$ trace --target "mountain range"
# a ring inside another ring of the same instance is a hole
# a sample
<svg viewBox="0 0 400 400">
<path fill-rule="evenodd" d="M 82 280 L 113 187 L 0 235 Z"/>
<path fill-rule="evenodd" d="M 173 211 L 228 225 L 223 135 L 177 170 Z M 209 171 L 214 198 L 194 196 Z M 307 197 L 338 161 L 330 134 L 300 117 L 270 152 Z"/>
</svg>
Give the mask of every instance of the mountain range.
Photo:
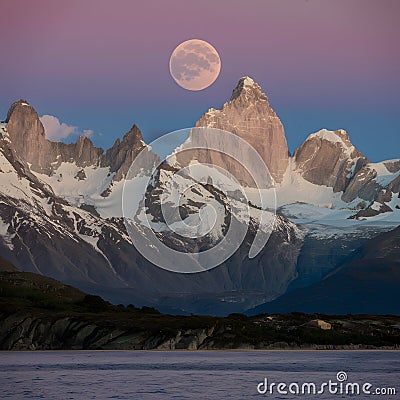
<svg viewBox="0 0 400 400">
<path fill-rule="evenodd" d="M 242 244 L 230 258 L 214 269 L 196 274 L 180 274 L 161 269 L 150 262 L 137 250 L 127 232 L 122 215 L 122 192 L 131 164 L 142 150 L 150 161 L 160 159 L 144 141 L 136 124 L 108 150 L 95 147 L 89 138 L 81 137 L 73 144 L 48 141 L 36 110 L 24 99 L 13 103 L 0 127 L 0 254 L 22 271 L 40 273 L 117 303 L 153 306 L 165 312 L 214 314 L 219 315 L 235 312 L 287 311 L 330 312 L 398 312 L 391 306 L 397 298 L 392 289 L 398 280 L 399 242 L 400 208 L 400 159 L 372 163 L 354 146 L 345 130 L 321 130 L 308 136 L 302 145 L 291 155 L 288 150 L 283 125 L 260 86 L 248 77 L 242 77 L 234 89 L 230 98 L 220 109 L 210 109 L 196 122 L 196 127 L 218 128 L 239 136 L 253 146 L 265 162 L 274 181 L 278 206 L 270 239 L 257 257 L 249 258 L 248 252 L 257 230 L 264 228 L 251 223 Z M 189 218 L 212 201 L 220 207 L 221 221 L 213 234 L 199 239 L 186 239 L 169 230 L 160 211 L 160 192 L 166 188 L 166 179 L 176 173 L 177 167 L 163 162 L 149 191 L 137 198 L 138 215 L 149 214 L 154 223 L 151 227 L 163 243 L 180 251 L 209 248 L 222 238 L 232 215 L 224 195 L 210 184 L 196 183 L 180 205 L 179 212 Z M 228 169 L 236 169 L 228 160 L 207 152 L 199 157 Z M 252 216 L 260 212 L 258 204 L 249 203 Z M 352 307 L 343 307 L 340 297 L 352 302 Z M 377 296 L 370 296 L 375 281 L 380 283 L 375 287 Z M 352 288 L 358 293 L 352 298 Z"/>
</svg>

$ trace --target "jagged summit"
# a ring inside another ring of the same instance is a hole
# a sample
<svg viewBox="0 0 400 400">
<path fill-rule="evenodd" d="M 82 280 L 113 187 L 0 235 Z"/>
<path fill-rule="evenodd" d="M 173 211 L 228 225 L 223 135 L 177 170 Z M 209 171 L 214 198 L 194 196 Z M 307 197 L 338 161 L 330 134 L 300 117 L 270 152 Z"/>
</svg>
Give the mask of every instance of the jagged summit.
<svg viewBox="0 0 400 400">
<path fill-rule="evenodd" d="M 234 101 L 235 100 L 243 95 L 248 99 L 252 99 L 259 100 L 268 101 L 267 96 L 263 93 L 261 88 L 253 79 L 248 76 L 243 76 L 238 82 L 238 83 L 234 89 L 231 96 L 230 101 Z"/>
<path fill-rule="evenodd" d="M 316 137 L 321 139 L 330 141 L 334 143 L 337 142 L 342 142 L 346 144 L 347 145 L 351 145 L 348 132 L 346 130 L 342 129 L 334 130 L 334 131 L 324 128 L 314 133 L 310 134 L 306 140 L 312 139 L 312 138 Z"/>
<path fill-rule="evenodd" d="M 283 126 L 279 118 L 269 103 L 267 96 L 263 93 L 261 88 L 252 78 L 245 76 L 240 79 L 232 94 L 229 102 L 225 103 L 220 110 L 212 109 L 205 113 L 195 125 L 220 129 L 231 132 L 243 138 L 258 151 L 266 164 L 275 182 L 281 182 L 288 165 L 289 154 Z"/>
<path fill-rule="evenodd" d="M 293 157 L 289 157 L 282 123 L 257 84 L 251 78 L 243 77 L 235 89 L 235 99 L 226 102 L 220 110 L 209 110 L 196 125 L 223 129 L 242 137 L 255 148 L 264 160 L 277 183 L 277 197 L 280 205 L 271 238 L 258 257 L 251 259 L 246 256 L 255 231 L 264 227 L 251 223 L 242 245 L 234 255 L 220 266 L 204 274 L 180 274 L 170 273 L 152 265 L 134 248 L 123 224 L 122 201 L 126 174 L 132 162 L 143 149 L 147 157 L 155 156 L 143 142 L 139 128 L 135 125 L 105 153 L 87 138 L 79 137 L 76 143 L 49 142 L 44 135 L 44 130 L 35 110 L 24 99 L 13 103 L 8 116 L 8 124 L 0 124 L 0 253 L 23 270 L 34 271 L 96 290 L 109 293 L 109 299 L 121 304 L 128 292 L 130 303 L 165 306 L 197 313 L 207 313 L 212 306 L 224 313 L 239 312 L 282 294 L 292 279 L 298 279 L 295 287 L 315 282 L 340 265 L 338 261 L 352 257 L 364 235 L 375 235 L 378 229 L 387 229 L 400 219 L 400 160 L 371 163 L 348 142 L 348 132 L 323 129 L 309 136 Z M 130 194 L 129 200 L 138 206 L 135 222 L 144 232 L 151 227 L 160 240 L 181 252 L 204 251 L 210 242 L 203 238 L 195 239 L 174 235 L 161 217 L 161 196 L 168 195 L 167 181 L 160 178 L 172 176 L 175 170 L 163 163 L 143 198 L 141 189 Z M 190 220 L 211 201 L 221 218 L 216 221 L 215 238 L 221 239 L 228 226 L 228 222 L 236 219 L 224 193 L 212 187 L 215 183 L 207 181 L 206 185 L 196 183 L 195 190 L 187 190 L 176 208 L 176 213 Z M 221 166 L 236 176 L 232 160 L 214 154 L 204 162 Z M 245 187 L 253 216 L 260 211 L 252 196 L 256 191 Z M 243 164 L 250 166 L 253 160 L 248 157 Z M 190 295 L 182 297 L 182 288 Z M 190 185 L 194 183 L 181 176 Z"/>
<path fill-rule="evenodd" d="M 73 144 L 67 144 L 60 142 L 53 142 L 46 139 L 44 128 L 35 109 L 25 100 L 18 100 L 12 104 L 7 114 L 7 131 L 14 153 L 22 162 L 30 164 L 30 169 L 33 171 L 50 175 L 63 162 L 73 162 L 82 167 L 89 165 L 97 165 L 99 157 L 104 151 L 100 148 L 96 148 L 88 138 L 78 138 L 77 142 Z"/>
<path fill-rule="evenodd" d="M 8 123 L 12 114 L 16 108 L 21 106 L 24 107 L 28 106 L 32 108 L 28 101 L 27 101 L 23 99 L 19 99 L 13 103 L 12 104 L 8 110 L 6 118 L 4 122 L 7 123 Z"/>
<path fill-rule="evenodd" d="M 135 123 L 133 125 L 129 131 L 124 135 L 122 142 L 128 143 L 132 143 L 133 144 L 138 142 L 142 142 L 143 145 L 144 143 L 142 134 L 140 130 Z"/>
<path fill-rule="evenodd" d="M 339 144 L 343 148 L 345 152 L 348 157 L 361 156 L 350 140 L 349 134 L 346 130 L 342 129 L 335 130 L 333 131 L 325 128 L 309 135 L 304 143 L 315 140 L 325 141 L 331 144 Z"/>
<path fill-rule="evenodd" d="M 305 179 L 315 184 L 328 186 L 333 188 L 335 192 L 344 191 L 353 177 L 369 160 L 363 156 L 363 154 L 357 150 L 351 142 L 347 131 L 340 129 L 335 131 L 331 131 L 326 129 L 321 130 L 308 136 L 306 140 L 295 152 L 293 157 L 297 168 Z"/>
<path fill-rule="evenodd" d="M 255 84 L 254 80 L 250 77 L 249 76 L 245 76 L 240 79 L 243 80 L 245 86 L 253 86 Z"/>
<path fill-rule="evenodd" d="M 12 144 L 12 149 L 21 160 L 30 164 L 33 171 L 50 175 L 59 168 L 62 163 L 75 163 L 78 167 L 95 166 L 99 165 L 111 168 L 111 172 L 116 172 L 114 179 L 120 180 L 126 174 L 130 164 L 141 149 L 146 146 L 139 128 L 134 124 L 121 140 L 117 139 L 113 146 L 104 155 L 104 150 L 95 146 L 89 138 L 80 135 L 76 142 L 71 144 L 50 141 L 46 138 L 44 128 L 35 109 L 25 100 L 21 99 L 12 104 L 7 113 L 6 124 L 7 134 Z"/>
<path fill-rule="evenodd" d="M 118 181 L 125 177 L 133 161 L 136 157 L 146 146 L 143 140 L 142 133 L 135 123 L 130 130 L 125 134 L 122 140 L 117 139 L 112 147 L 107 150 L 101 161 L 101 165 L 110 167 L 110 172 L 116 172 L 114 180 Z"/>
<path fill-rule="evenodd" d="M 379 207 L 372 204 L 374 200 L 390 204 L 391 210 L 400 208 L 391 193 L 396 193 L 397 199 L 400 165 L 400 160 L 391 160 L 373 164 L 351 144 L 348 132 L 342 129 L 334 130 L 322 129 L 310 135 L 291 157 L 288 151 L 283 125 L 259 85 L 250 76 L 243 76 L 232 92 L 231 100 L 225 103 L 221 109 L 211 109 L 202 116 L 196 125 L 220 129 L 231 132 L 243 138 L 256 149 L 263 159 L 276 183 L 281 186 L 297 180 L 297 176 L 320 188 L 325 187 L 332 188 L 334 193 L 342 192 L 341 200 L 347 203 L 360 199 L 372 207 Z M 24 99 L 19 99 L 9 107 L 5 124 L 0 125 L 0 138 L 2 145 L 10 147 L 20 161 L 27 164 L 32 172 L 51 176 L 62 171 L 65 165 L 74 164 L 73 168 L 77 168 L 80 176 L 84 175 L 81 169 L 86 167 L 105 168 L 111 177 L 101 193 L 108 193 L 108 185 L 122 180 L 126 175 L 132 162 L 142 149 L 146 148 L 140 129 L 134 124 L 122 139 L 117 139 L 111 148 L 105 152 L 100 148 L 95 147 L 89 138 L 79 137 L 75 143 L 69 144 L 47 141 L 43 126 L 35 109 Z M 211 157 L 210 161 L 238 173 L 228 159 L 215 160 Z M 152 159 L 157 156 L 148 148 L 148 156 Z M 317 204 L 329 204 L 324 201 Z M 296 198 L 295 194 L 290 198 Z"/>
</svg>

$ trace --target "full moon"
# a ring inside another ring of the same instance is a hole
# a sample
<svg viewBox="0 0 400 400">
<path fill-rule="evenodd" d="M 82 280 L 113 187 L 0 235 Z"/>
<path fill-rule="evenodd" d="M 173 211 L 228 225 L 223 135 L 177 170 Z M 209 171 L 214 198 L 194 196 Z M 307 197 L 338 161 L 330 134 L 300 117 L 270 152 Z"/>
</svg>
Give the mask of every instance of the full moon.
<svg viewBox="0 0 400 400">
<path fill-rule="evenodd" d="M 198 39 L 191 39 L 179 44 L 174 50 L 171 55 L 169 65 L 171 75 L 177 84 L 188 90 L 197 91 L 207 88 L 216 80 L 219 75 L 221 67 L 221 61 L 218 53 L 212 45 L 205 41 Z"/>
</svg>

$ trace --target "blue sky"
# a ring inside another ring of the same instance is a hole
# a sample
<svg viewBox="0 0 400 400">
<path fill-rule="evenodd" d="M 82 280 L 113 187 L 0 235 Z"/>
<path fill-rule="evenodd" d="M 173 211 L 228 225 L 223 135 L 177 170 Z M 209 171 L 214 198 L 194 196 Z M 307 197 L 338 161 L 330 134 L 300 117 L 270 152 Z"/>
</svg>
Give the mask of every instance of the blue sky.
<svg viewBox="0 0 400 400">
<path fill-rule="evenodd" d="M 136 122 L 147 142 L 166 132 L 192 126 L 209 107 L 219 107 L 228 99 L 240 76 L 248 75 L 261 85 L 284 124 L 291 152 L 311 133 L 322 128 L 347 130 L 354 145 L 373 161 L 400 157 L 399 144 L 400 106 L 400 54 L 398 50 L 400 2 L 395 0 L 307 0 L 245 0 L 188 2 L 182 0 L 134 2 L 126 0 L 117 1 L 39 0 L 34 2 L 18 1 L 4 1 L 2 5 L 3 19 L 0 25 L 0 35 L 3 39 L 0 69 L 0 113 L 4 116 L 11 102 L 24 97 L 34 106 L 40 115 L 47 114 L 57 117 L 59 121 L 77 128 L 72 132 L 95 131 L 91 137 L 95 144 L 107 148 Z M 220 76 L 212 86 L 202 91 L 192 92 L 180 88 L 170 76 L 168 66 L 170 54 L 178 44 L 190 38 L 198 38 L 210 41 L 220 54 L 222 66 Z"/>
</svg>

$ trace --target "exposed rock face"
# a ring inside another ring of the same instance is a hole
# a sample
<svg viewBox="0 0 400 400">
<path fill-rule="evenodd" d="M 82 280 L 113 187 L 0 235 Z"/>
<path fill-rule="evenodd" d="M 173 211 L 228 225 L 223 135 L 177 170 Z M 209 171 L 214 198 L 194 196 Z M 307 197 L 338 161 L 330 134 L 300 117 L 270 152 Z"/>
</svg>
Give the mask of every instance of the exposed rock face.
<svg viewBox="0 0 400 400">
<path fill-rule="evenodd" d="M 358 197 L 367 201 L 372 201 L 376 198 L 380 191 L 382 187 L 374 180 L 377 176 L 377 172 L 368 165 L 358 171 L 346 189 L 342 196 L 342 199 L 347 202 L 350 202 L 354 200 Z"/>
<path fill-rule="evenodd" d="M 382 213 L 394 211 L 387 203 L 391 202 L 395 197 L 400 198 L 400 177 L 399 170 L 397 166 L 398 161 L 391 161 L 374 164 L 368 164 L 361 169 L 354 177 L 342 195 L 342 199 L 348 203 L 358 198 L 365 200 L 367 206 L 364 210 L 360 210 L 355 216 L 355 218 L 364 217 L 371 217 Z"/>
<path fill-rule="evenodd" d="M 1 271 L 4 261 L 0 257 L 0 350 L 11 350 L 89 349 L 96 350 L 177 350 L 181 349 L 194 350 L 240 349 L 323 348 L 308 341 L 309 337 L 303 333 L 315 328 L 326 330 L 334 329 L 340 336 L 340 343 L 349 348 L 357 344 L 361 347 L 363 343 L 374 344 L 379 347 L 398 344 L 398 333 L 400 318 L 392 316 L 347 316 L 309 315 L 298 313 L 279 315 L 260 315 L 248 318 L 242 314 L 232 314 L 225 318 L 205 316 L 182 316 L 164 315 L 149 307 L 137 308 L 131 304 L 126 307 L 111 305 L 98 296 L 89 295 L 77 289 L 45 276 L 9 269 L 9 262 L 5 265 L 8 271 Z M 323 338 L 323 343 L 331 348 L 337 347 L 337 337 L 328 336 Z M 354 332 L 363 332 L 359 342 L 354 343 Z"/>
<path fill-rule="evenodd" d="M 40 175 L 33 174 L 21 155 L 17 153 L 21 147 L 14 148 L 14 142 L 17 132 L 10 134 L 6 130 L 0 143 L 0 167 L 1 173 L 0 200 L 2 204 L 0 211 L 0 253 L 22 270 L 47 275 L 96 293 L 101 293 L 108 299 L 113 301 L 155 306 L 165 310 L 165 298 L 173 299 L 167 307 L 178 311 L 206 313 L 212 303 L 213 313 L 220 314 L 243 310 L 265 300 L 274 298 L 285 291 L 288 284 L 294 277 L 297 257 L 302 242 L 295 225 L 280 217 L 276 231 L 272 235 L 269 243 L 254 260 L 247 257 L 254 230 L 249 233 L 249 238 L 229 261 L 220 267 L 202 274 L 177 274 L 163 270 L 151 264 L 136 250 L 127 234 L 121 217 L 102 218 L 94 207 L 72 205 L 69 199 L 56 196 L 51 187 L 40 179 Z M 142 145 L 129 135 L 119 144 L 114 147 L 116 173 L 129 163 L 128 159 L 134 155 L 127 142 Z M 73 184 L 89 185 L 93 169 L 88 169 L 84 175 L 80 166 L 71 176 Z M 82 150 L 79 154 L 84 154 L 86 139 L 80 139 L 78 148 Z M 182 295 L 182 288 L 191 295 L 190 305 Z M 17 107 L 30 107 L 21 105 L 14 108 L 11 119 L 15 118 Z M 39 139 L 44 146 L 52 146 L 44 139 Z M 126 158 L 119 156 L 120 152 L 126 154 Z M 187 246 L 186 242 L 181 240 L 181 246 Z M 109 152 L 109 162 L 114 159 Z M 235 301 L 225 301 L 226 296 Z"/>
<path fill-rule="evenodd" d="M 59 142 L 52 142 L 46 139 L 43 126 L 36 111 L 25 100 L 20 100 L 12 104 L 7 115 L 7 130 L 15 152 L 22 160 L 31 164 L 31 169 L 37 172 L 49 174 L 63 162 L 75 162 L 78 166 L 97 165 L 103 150 L 94 146 L 90 139 L 80 136 L 75 144 L 67 144 Z"/>
<path fill-rule="evenodd" d="M 298 272 L 298 258 L 304 239 L 295 223 L 279 216 L 268 243 L 254 259 L 248 259 L 249 247 L 258 227 L 251 225 L 244 242 L 232 257 L 216 269 L 199 274 L 177 274 L 162 270 L 148 262 L 134 247 L 126 231 L 121 214 L 115 214 L 115 204 L 120 200 L 121 182 L 138 153 L 146 147 L 139 129 L 135 126 L 105 154 L 87 138 L 80 137 L 75 144 L 48 142 L 36 111 L 26 102 L 21 100 L 11 106 L 7 116 L 7 126 L 0 124 L 0 251 L 19 268 L 48 275 L 93 292 L 101 293 L 112 301 L 150 305 L 188 312 L 224 314 L 239 311 L 273 299 L 285 292 Z M 373 165 L 352 146 L 345 131 L 328 132 L 324 130 L 313 135 L 297 150 L 291 162 L 304 179 L 317 185 L 329 186 L 337 192 L 343 191 L 342 200 L 352 202 L 360 197 L 363 209 L 357 217 L 370 217 L 400 207 L 400 203 L 385 204 L 399 197 L 400 181 L 400 162 L 396 160 Z M 249 78 L 241 78 L 230 99 L 220 110 L 209 110 L 196 125 L 218 128 L 233 132 L 253 145 L 265 161 L 276 182 L 281 181 L 289 161 L 287 147 L 282 125 L 259 86 Z M 223 205 L 224 220 L 228 221 L 230 213 L 223 196 L 212 188 L 212 181 L 193 188 L 204 197 L 195 201 L 193 196 L 177 210 L 187 216 L 200 210 L 208 198 Z M 167 244 L 172 244 L 179 249 L 198 249 L 210 245 L 203 240 L 191 240 L 161 231 L 156 233 Z M 144 211 L 159 225 L 163 224 L 159 208 L 160 185 L 153 181 L 154 189 Z M 216 164 L 231 172 L 236 168 L 228 159 L 207 151 L 199 160 Z M 60 186 L 67 182 L 66 191 L 59 191 L 56 178 L 62 171 L 64 176 Z M 67 179 L 62 162 L 73 164 L 71 179 Z M 103 214 L 101 204 L 105 204 L 111 208 L 110 214 Z M 174 170 L 163 164 L 163 175 Z M 85 192 L 82 188 L 88 186 L 91 191 Z M 149 149 L 149 157 L 156 157 Z M 312 185 L 306 182 L 306 191 Z M 182 288 L 189 294 L 182 295 Z M 251 205 L 253 211 L 258 207 Z"/>
<path fill-rule="evenodd" d="M 109 167 L 111 173 L 115 173 L 113 180 L 118 181 L 125 176 L 131 164 L 139 152 L 146 147 L 139 129 L 135 124 L 124 137 L 122 141 L 118 139 L 110 149 L 103 155 L 103 149 L 95 147 L 88 137 L 79 136 L 76 143 L 70 144 L 59 142 L 53 142 L 46 139 L 43 126 L 36 111 L 24 100 L 18 100 L 12 104 L 8 112 L 6 120 L 9 137 L 12 143 L 12 149 L 20 159 L 31 164 L 30 170 L 50 175 L 59 167 L 62 162 L 73 163 L 80 167 L 97 166 Z M 84 179 L 84 170 L 81 171 L 77 179 Z M 154 154 L 149 151 L 149 157 L 155 158 Z"/>
<path fill-rule="evenodd" d="M 400 176 L 399 174 L 396 178 L 391 181 L 387 187 L 387 192 L 392 193 L 392 195 L 398 194 L 397 195 L 400 199 Z M 390 196 L 390 200 L 392 197 L 393 196 Z"/>
<path fill-rule="evenodd" d="M 389 172 L 394 173 L 399 171 L 400 169 L 400 159 L 398 160 L 389 160 L 383 163 Z"/>
<path fill-rule="evenodd" d="M 390 212 L 394 211 L 386 204 L 377 202 L 377 204 L 373 206 L 370 206 L 357 212 L 355 215 L 350 217 L 350 219 L 354 219 L 353 218 L 357 219 L 367 217 L 372 217 L 378 215 L 382 213 Z"/>
<path fill-rule="evenodd" d="M 269 103 L 267 96 L 262 92 L 260 86 L 248 77 L 242 77 L 233 92 L 230 101 L 224 104 L 220 110 L 212 109 L 205 113 L 196 124 L 196 126 L 216 128 L 231 132 L 243 138 L 258 151 L 269 169 L 270 173 L 276 182 L 281 182 L 283 175 L 287 169 L 289 156 L 288 149 L 283 126 L 279 118 Z M 232 163 L 222 157 L 224 165 L 220 167 L 232 168 Z M 221 162 L 218 158 L 215 165 L 219 165 Z M 211 155 L 212 159 L 217 157 L 215 155 Z"/>
<path fill-rule="evenodd" d="M 65 145 L 64 143 L 56 142 L 57 148 L 61 155 L 61 159 L 66 162 L 70 161 L 75 162 L 78 166 L 83 167 L 90 165 L 98 165 L 99 156 L 103 153 L 103 149 L 94 147 L 92 142 L 88 137 L 79 136 L 77 142 L 71 145 Z"/>
<path fill-rule="evenodd" d="M 308 181 L 316 185 L 324 185 L 333 188 L 333 192 L 342 192 L 341 199 L 347 203 L 353 203 L 352 207 L 360 210 L 350 218 L 372 217 L 379 214 L 392 211 L 391 205 L 385 204 L 391 201 L 394 196 L 398 196 L 400 185 L 399 180 L 400 160 L 391 160 L 378 163 L 371 163 L 351 144 L 347 132 L 343 130 L 331 131 L 324 129 L 311 135 L 307 139 L 295 152 L 293 158 L 295 171 Z"/>
<path fill-rule="evenodd" d="M 319 319 L 315 319 L 308 322 L 307 325 L 313 327 L 323 330 L 331 330 L 332 328 L 331 324 L 325 321 Z"/>
<path fill-rule="evenodd" d="M 212 336 L 214 328 L 187 329 L 179 332 L 173 337 L 169 337 L 162 333 L 154 333 L 149 329 L 133 333 L 124 328 L 120 329 L 116 326 L 106 326 L 99 321 L 92 323 L 77 318 L 63 317 L 53 320 L 49 318 L 33 317 L 21 314 L 11 315 L 1 321 L 2 328 L 0 332 L 0 349 L 5 350 L 34 350 L 67 349 L 77 350 L 84 349 L 99 350 L 147 350 L 151 349 L 168 350 L 182 349 L 193 350 L 201 349 L 204 342 Z"/>
<path fill-rule="evenodd" d="M 114 179 L 118 181 L 125 177 L 132 163 L 141 150 L 143 150 L 146 146 L 143 140 L 141 132 L 136 125 L 133 125 L 129 132 L 124 135 L 122 142 L 118 139 L 117 139 L 112 147 L 108 149 L 102 159 L 101 164 L 110 167 L 110 172 L 116 172 Z"/>
<path fill-rule="evenodd" d="M 22 100 L 20 100 L 12 104 L 7 115 L 7 130 L 13 145 L 14 150 L 23 160 L 32 164 L 32 169 L 40 172 L 45 171 L 49 173 L 51 162 L 55 161 L 57 154 L 52 154 L 51 143 L 46 140 L 43 126 L 40 121 L 37 113 L 29 104 Z"/>
<path fill-rule="evenodd" d="M 84 169 L 82 169 L 78 171 L 74 178 L 78 180 L 85 180 L 87 177 L 85 172 Z"/>
<path fill-rule="evenodd" d="M 369 240 L 353 252 L 352 256 L 322 280 L 310 286 L 288 292 L 273 302 L 261 305 L 249 311 L 248 315 L 255 315 L 261 313 L 285 313 L 295 310 L 301 312 L 322 312 L 332 314 L 385 314 L 400 315 L 400 297 L 398 288 L 400 284 L 400 227 L 397 228 Z"/>
<path fill-rule="evenodd" d="M 165 315 L 150 307 L 137 308 L 131 304 L 126 307 L 111 305 L 98 296 L 89 295 L 75 288 L 38 274 L 18 271 L 0 258 L 0 349 L 5 350 L 164 350 L 213 350 L 236 349 L 246 350 L 263 349 L 359 349 L 364 348 L 397 349 L 399 345 L 400 318 L 395 316 L 355 315 L 346 316 L 315 314 L 290 313 L 278 315 L 258 315 L 251 317 L 235 313 L 223 318 L 208 316 L 183 316 Z M 332 336 L 322 332 L 312 332 L 316 327 L 322 331 L 334 329 L 337 334 Z M 4 262 L 8 272 L 1 271 Z M 390 239 L 385 245 L 394 245 Z M 397 307 L 398 302 L 393 302 L 392 306 Z M 311 335 L 315 340 L 310 342 Z M 353 342 L 357 334 L 357 341 Z"/>
<path fill-rule="evenodd" d="M 351 143 L 347 132 L 343 130 L 331 131 L 324 129 L 314 134 L 310 135 L 307 139 L 294 153 L 294 160 L 303 177 L 311 183 L 333 187 L 334 192 L 339 192 L 345 190 L 353 175 L 359 171 L 368 161 Z"/>
</svg>

